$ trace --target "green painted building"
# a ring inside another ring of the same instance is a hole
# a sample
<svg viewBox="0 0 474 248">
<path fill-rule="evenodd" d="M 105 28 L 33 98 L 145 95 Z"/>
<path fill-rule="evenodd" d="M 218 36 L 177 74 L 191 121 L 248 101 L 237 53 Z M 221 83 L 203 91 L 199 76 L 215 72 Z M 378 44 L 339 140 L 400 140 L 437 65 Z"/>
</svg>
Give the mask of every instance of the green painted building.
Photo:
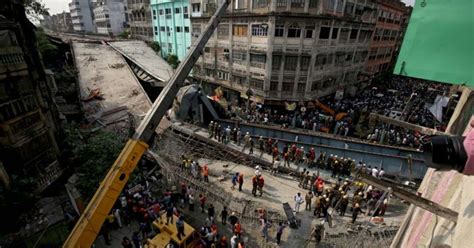
<svg viewBox="0 0 474 248">
<path fill-rule="evenodd" d="M 154 40 L 160 44 L 161 48 L 161 56 L 165 58 L 171 54 L 177 55 L 180 61 L 182 60 L 186 54 L 191 44 L 189 0 L 151 0 L 152 21 L 153 27 Z"/>
</svg>

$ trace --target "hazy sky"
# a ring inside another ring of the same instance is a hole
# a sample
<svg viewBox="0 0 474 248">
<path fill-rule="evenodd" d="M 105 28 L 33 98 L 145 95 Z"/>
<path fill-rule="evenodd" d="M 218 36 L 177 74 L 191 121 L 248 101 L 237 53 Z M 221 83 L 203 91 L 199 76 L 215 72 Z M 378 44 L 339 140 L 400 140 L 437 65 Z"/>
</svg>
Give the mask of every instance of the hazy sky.
<svg viewBox="0 0 474 248">
<path fill-rule="evenodd" d="M 69 12 L 69 11 L 68 3 L 73 1 L 71 0 L 41 0 L 46 6 L 49 10 L 50 14 L 54 14 L 59 13 L 65 11 Z M 402 0 L 402 2 L 404 2 L 408 4 L 409 5 L 413 5 L 413 4 L 415 0 Z"/>
</svg>

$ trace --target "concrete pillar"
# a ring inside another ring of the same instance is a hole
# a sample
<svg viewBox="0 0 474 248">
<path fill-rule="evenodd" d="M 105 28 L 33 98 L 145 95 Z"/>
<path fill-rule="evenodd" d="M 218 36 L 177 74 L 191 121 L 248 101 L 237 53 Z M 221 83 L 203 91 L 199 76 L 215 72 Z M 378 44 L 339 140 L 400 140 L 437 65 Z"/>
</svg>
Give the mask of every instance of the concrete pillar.
<svg viewBox="0 0 474 248">
<path fill-rule="evenodd" d="M 268 21 L 267 22 L 268 26 L 267 35 L 267 46 L 266 59 L 264 88 L 264 92 L 267 94 L 269 91 L 271 82 L 272 68 L 272 59 L 273 47 L 275 31 L 276 21 L 274 16 L 270 16 L 272 17 L 268 17 Z M 275 2 L 277 1 L 273 1 L 271 2 Z"/>
</svg>

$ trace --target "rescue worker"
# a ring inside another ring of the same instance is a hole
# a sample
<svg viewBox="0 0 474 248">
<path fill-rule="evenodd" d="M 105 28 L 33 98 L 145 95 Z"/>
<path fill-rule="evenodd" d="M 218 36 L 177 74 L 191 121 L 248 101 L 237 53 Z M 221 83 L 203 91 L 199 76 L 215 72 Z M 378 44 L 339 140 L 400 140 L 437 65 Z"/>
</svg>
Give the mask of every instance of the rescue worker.
<svg viewBox="0 0 474 248">
<path fill-rule="evenodd" d="M 264 179 L 262 175 L 261 174 L 258 178 L 258 185 L 259 195 L 262 196 L 263 194 Z"/>
<path fill-rule="evenodd" d="M 246 148 L 250 148 L 250 142 L 251 138 L 249 133 L 248 131 L 244 137 L 244 146 L 242 150 L 242 152 L 244 152 Z"/>
<path fill-rule="evenodd" d="M 303 182 L 305 178 L 305 175 L 307 171 L 306 172 L 306 168 L 302 169 L 304 170 L 299 174 L 299 182 L 300 180 L 298 187 L 303 187 Z"/>
<path fill-rule="evenodd" d="M 311 211 L 311 204 L 313 196 L 313 195 L 312 191 L 310 191 L 306 193 L 305 198 L 305 202 L 306 202 L 305 206 L 305 210 L 310 211 Z"/>
<path fill-rule="evenodd" d="M 209 137 L 210 138 L 214 137 L 213 136 L 214 129 L 214 125 L 213 121 L 211 121 L 208 127 Z"/>
<path fill-rule="evenodd" d="M 204 181 L 205 182 L 209 182 L 208 175 L 209 177 L 209 169 L 207 164 L 206 163 L 203 167 L 202 173 Z"/>
<path fill-rule="evenodd" d="M 242 187 L 244 182 L 244 175 L 243 173 L 239 173 L 238 178 L 238 180 L 239 188 L 238 188 L 240 192 L 242 191 Z"/>
<path fill-rule="evenodd" d="M 255 197 L 256 195 L 256 193 L 258 185 L 258 178 L 255 174 L 252 178 L 252 193 Z"/>
<path fill-rule="evenodd" d="M 236 137 L 236 138 L 238 146 L 242 145 L 241 144 L 242 134 L 240 128 L 237 130 Z"/>
<path fill-rule="evenodd" d="M 359 203 L 355 203 L 354 206 L 352 215 L 352 219 L 351 223 L 354 224 L 357 218 L 359 213 L 364 213 L 361 208 Z"/>
<path fill-rule="evenodd" d="M 345 195 L 343 195 L 339 206 L 339 215 L 341 216 L 345 216 L 345 212 L 346 212 L 349 201 L 348 202 L 348 197 L 345 193 Z"/>
<path fill-rule="evenodd" d="M 290 167 L 290 160 L 288 152 L 286 152 L 286 154 L 285 152 L 283 156 L 284 158 L 284 165 L 286 168 L 286 166 Z"/>
</svg>

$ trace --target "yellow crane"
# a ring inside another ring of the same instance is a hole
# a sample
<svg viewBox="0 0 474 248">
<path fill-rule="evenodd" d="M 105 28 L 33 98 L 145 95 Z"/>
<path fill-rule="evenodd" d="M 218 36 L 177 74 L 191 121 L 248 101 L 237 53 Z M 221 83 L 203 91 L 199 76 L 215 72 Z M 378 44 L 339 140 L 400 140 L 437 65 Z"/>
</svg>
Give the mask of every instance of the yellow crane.
<svg viewBox="0 0 474 248">
<path fill-rule="evenodd" d="M 177 69 L 141 123 L 132 137 L 126 144 L 122 151 L 110 169 L 72 231 L 63 245 L 66 248 L 88 248 L 92 246 L 105 220 L 118 197 L 129 179 L 130 175 L 148 147 L 148 143 L 154 138 L 155 131 L 166 112 L 171 105 L 179 89 L 182 85 L 192 68 L 201 54 L 207 42 L 212 35 L 220 20 L 224 14 L 231 0 L 225 0 L 210 19 L 208 25 L 194 43 L 187 55 Z"/>
</svg>

